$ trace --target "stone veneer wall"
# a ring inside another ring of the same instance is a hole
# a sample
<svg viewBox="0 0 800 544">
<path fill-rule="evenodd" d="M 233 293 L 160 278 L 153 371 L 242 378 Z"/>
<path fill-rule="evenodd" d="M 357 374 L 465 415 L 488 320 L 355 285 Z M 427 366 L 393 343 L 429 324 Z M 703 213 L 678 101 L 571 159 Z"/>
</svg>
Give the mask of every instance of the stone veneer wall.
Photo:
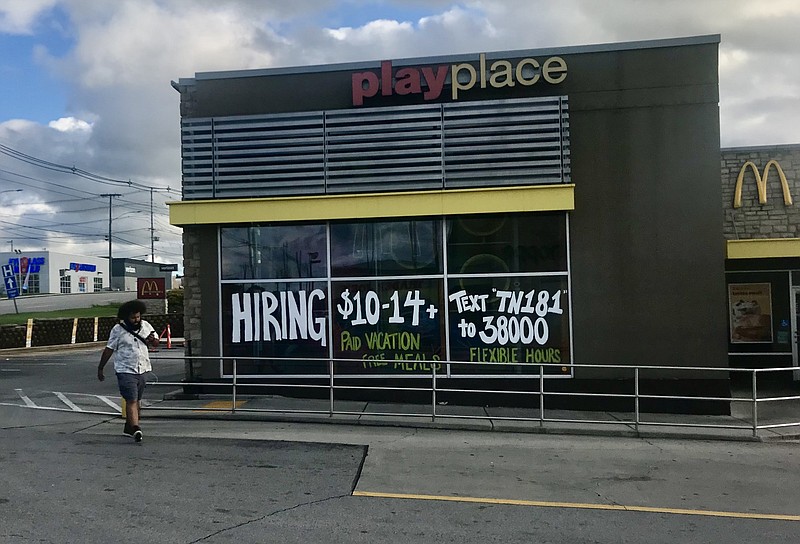
<svg viewBox="0 0 800 544">
<path fill-rule="evenodd" d="M 725 238 L 729 240 L 743 239 L 790 238 L 800 238 L 800 145 L 782 145 L 732 148 L 721 149 L 721 174 L 724 218 L 723 227 Z M 774 167 L 770 169 L 766 204 L 760 204 L 754 175 L 749 166 L 744 176 L 742 188 L 742 207 L 734 209 L 733 204 L 736 181 L 742 166 L 748 161 L 752 161 L 763 177 L 765 164 L 774 158 L 780 165 L 786 176 L 791 195 L 794 202 L 792 206 L 785 206 L 779 175 Z"/>
<path fill-rule="evenodd" d="M 202 315 L 201 304 L 202 298 L 199 284 L 200 270 L 200 250 L 201 238 L 192 227 L 183 227 L 184 277 L 184 332 L 186 355 L 201 354 L 202 342 L 201 321 Z"/>
</svg>

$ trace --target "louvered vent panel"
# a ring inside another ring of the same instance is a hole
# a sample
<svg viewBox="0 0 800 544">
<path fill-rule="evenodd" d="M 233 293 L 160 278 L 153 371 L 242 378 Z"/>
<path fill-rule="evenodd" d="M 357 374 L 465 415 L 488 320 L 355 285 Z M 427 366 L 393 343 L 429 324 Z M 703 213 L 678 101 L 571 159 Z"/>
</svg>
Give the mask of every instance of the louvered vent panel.
<svg viewBox="0 0 800 544">
<path fill-rule="evenodd" d="M 210 130 L 213 140 L 213 152 L 209 158 L 204 147 L 199 155 L 187 152 L 187 143 L 184 138 L 184 185 L 190 180 L 194 185 L 192 196 L 184 189 L 185 198 L 239 198 L 324 193 L 324 150 L 322 114 L 318 112 L 309 114 L 294 114 L 274 116 L 216 118 L 210 121 Z M 211 192 L 200 195 L 201 189 L 206 189 L 211 182 Z"/>
<path fill-rule="evenodd" d="M 561 98 L 535 99 L 449 104 L 444 105 L 444 154 L 445 188 L 452 188 L 560 183 L 564 182 L 564 167 L 565 153 L 562 135 L 563 123 Z"/>
<path fill-rule="evenodd" d="M 438 104 L 416 106 L 327 112 L 325 124 L 326 136 L 326 155 L 327 193 L 343 193 L 432 189 L 442 189 L 441 136 L 441 108 Z"/>
<path fill-rule="evenodd" d="M 181 135 L 182 147 L 183 190 L 183 198 L 187 200 L 209 198 L 213 197 L 213 177 L 212 173 L 213 159 L 213 149 L 212 124 L 210 119 L 184 119 L 182 123 Z"/>
<path fill-rule="evenodd" d="M 308 113 L 202 119 L 184 119 L 182 123 L 183 199 L 236 198 L 334 193 L 348 193 L 560 183 L 570 182 L 569 121 L 566 97 L 543 98 L 421 105 Z"/>
</svg>

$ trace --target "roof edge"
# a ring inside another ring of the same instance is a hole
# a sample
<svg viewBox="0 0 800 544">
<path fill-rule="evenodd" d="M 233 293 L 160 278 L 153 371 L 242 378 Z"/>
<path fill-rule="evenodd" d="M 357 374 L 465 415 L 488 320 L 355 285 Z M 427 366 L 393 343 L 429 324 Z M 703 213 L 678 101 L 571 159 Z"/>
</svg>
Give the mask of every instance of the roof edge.
<svg viewBox="0 0 800 544">
<path fill-rule="evenodd" d="M 624 51 L 693 45 L 718 44 L 721 40 L 720 34 L 704 35 L 636 41 L 603 43 L 599 44 L 485 52 L 487 59 L 494 59 L 535 56 L 597 53 L 615 51 Z M 193 78 L 180 78 L 179 85 L 191 85 L 197 81 L 297 74 L 344 71 L 380 68 L 381 58 L 372 60 L 320 65 L 315 65 L 207 72 L 197 72 Z M 451 55 L 391 59 L 394 66 L 463 62 L 465 57 L 478 55 L 482 52 L 474 52 Z"/>
</svg>

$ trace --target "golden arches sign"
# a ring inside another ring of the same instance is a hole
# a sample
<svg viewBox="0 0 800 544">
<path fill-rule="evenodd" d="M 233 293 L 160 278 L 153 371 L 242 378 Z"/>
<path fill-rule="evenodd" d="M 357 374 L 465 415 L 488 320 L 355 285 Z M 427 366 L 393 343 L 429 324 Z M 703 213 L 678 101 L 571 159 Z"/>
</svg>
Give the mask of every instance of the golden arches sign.
<svg viewBox="0 0 800 544">
<path fill-rule="evenodd" d="M 137 296 L 141 299 L 162 299 L 166 297 L 165 284 L 165 278 L 137 278 Z"/>
<path fill-rule="evenodd" d="M 776 160 L 773 159 L 768 161 L 763 171 L 763 176 L 752 161 L 747 161 L 741 168 L 738 175 L 735 187 L 733 207 L 738 208 L 742 206 L 742 188 L 744 176 L 748 167 L 752 170 L 756 182 L 759 200 L 760 204 L 767 204 L 767 185 L 770 169 L 774 166 L 779 177 L 782 188 L 785 206 L 792 205 L 793 203 L 786 177 L 780 165 Z"/>
</svg>

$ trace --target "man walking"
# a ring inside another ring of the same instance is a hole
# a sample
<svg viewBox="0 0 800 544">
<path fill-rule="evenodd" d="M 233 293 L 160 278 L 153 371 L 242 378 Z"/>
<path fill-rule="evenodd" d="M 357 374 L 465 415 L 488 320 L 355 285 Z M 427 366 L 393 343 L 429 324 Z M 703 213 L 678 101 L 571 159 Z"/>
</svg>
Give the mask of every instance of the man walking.
<svg viewBox="0 0 800 544">
<path fill-rule="evenodd" d="M 112 328 L 107 344 L 101 355 L 97 373 L 98 380 L 105 380 L 103 369 L 110 358 L 114 354 L 114 369 L 117 376 L 120 393 L 126 404 L 126 421 L 123 434 L 133 437 L 136 442 L 141 442 L 143 435 L 139 424 L 140 404 L 145 388 L 145 373 L 152 371 L 149 355 L 148 346 L 156 347 L 159 343 L 159 338 L 152 326 L 141 317 L 147 308 L 141 300 L 133 300 L 120 305 L 117 316 L 120 322 Z"/>
</svg>

